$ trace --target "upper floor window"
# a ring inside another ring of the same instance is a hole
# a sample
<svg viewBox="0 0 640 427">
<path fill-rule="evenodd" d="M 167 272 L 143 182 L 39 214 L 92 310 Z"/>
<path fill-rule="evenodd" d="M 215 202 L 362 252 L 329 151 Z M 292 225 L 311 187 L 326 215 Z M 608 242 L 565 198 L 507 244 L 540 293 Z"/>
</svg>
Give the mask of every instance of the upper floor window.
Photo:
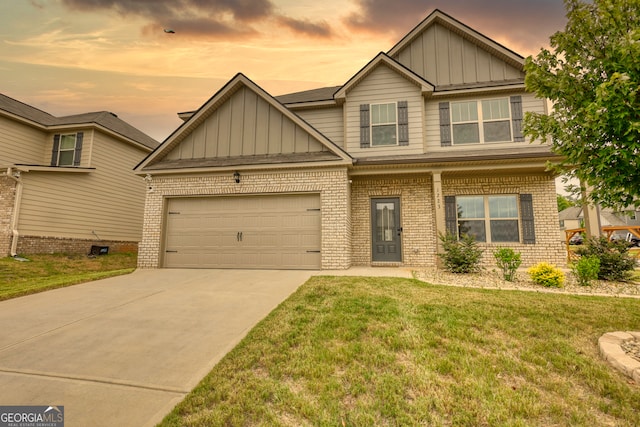
<svg viewBox="0 0 640 427">
<path fill-rule="evenodd" d="M 391 146 L 397 145 L 402 146 L 409 145 L 408 101 L 397 101 L 397 102 L 374 104 L 360 104 L 360 148 L 365 148 Z"/>
<path fill-rule="evenodd" d="M 479 100 L 450 102 L 439 102 L 440 131 L 441 146 L 461 145 L 506 142 L 521 142 L 525 140 L 522 131 L 522 98 L 519 94 L 511 97 Z"/>
<path fill-rule="evenodd" d="M 477 101 L 451 102 L 451 116 L 453 144 L 467 144 L 512 141 L 511 120 L 510 103 L 508 98 L 502 98 Z"/>
<path fill-rule="evenodd" d="M 83 135 L 82 131 L 77 133 L 63 134 L 58 134 L 54 135 L 53 146 L 51 160 L 51 165 L 54 166 L 66 167 L 71 166 L 79 166 L 80 163 L 83 139 Z"/>
<path fill-rule="evenodd" d="M 384 104 L 372 104 L 370 109 L 371 113 L 371 146 L 396 145 L 397 143 L 397 124 L 396 103 L 388 103 Z"/>
</svg>

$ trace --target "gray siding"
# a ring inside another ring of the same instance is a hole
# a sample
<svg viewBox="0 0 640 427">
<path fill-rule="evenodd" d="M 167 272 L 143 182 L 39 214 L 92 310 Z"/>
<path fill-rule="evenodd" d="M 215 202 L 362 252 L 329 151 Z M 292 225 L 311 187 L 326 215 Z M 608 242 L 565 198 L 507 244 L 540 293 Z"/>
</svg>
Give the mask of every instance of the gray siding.
<svg viewBox="0 0 640 427">
<path fill-rule="evenodd" d="M 385 66 L 378 66 L 351 91 L 347 95 L 347 100 L 345 106 L 346 134 L 346 150 L 355 157 L 364 157 L 390 155 L 413 154 L 423 153 L 423 104 L 421 90 L 415 85 Z M 360 148 L 360 104 L 369 104 L 397 102 L 400 101 L 408 101 L 409 142 L 408 146 L 392 146 Z"/>
<path fill-rule="evenodd" d="M 439 151 L 443 152 L 462 151 L 473 149 L 475 147 L 481 147 L 484 149 L 491 147 L 497 148 L 520 147 L 527 146 L 530 140 L 526 137 L 524 142 L 476 144 L 457 146 L 441 147 L 440 142 L 439 102 L 451 101 L 454 99 L 440 99 L 432 100 L 427 99 L 425 102 L 426 152 L 435 152 Z M 545 101 L 535 97 L 533 94 L 521 92 L 523 93 L 498 94 L 494 95 L 481 95 L 455 98 L 455 101 L 476 100 L 505 97 L 512 95 L 522 95 L 522 107 L 523 113 L 528 111 L 540 113 L 546 113 L 545 105 Z"/>
<path fill-rule="evenodd" d="M 317 152 L 326 151 L 325 147 L 311 135 L 251 90 L 244 87 L 238 90 L 195 129 L 182 140 L 179 145 L 169 152 L 164 159 L 172 160 L 244 156 L 271 154 L 283 154 Z"/>
<path fill-rule="evenodd" d="M 23 125 L 13 120 L 8 119 L 4 117 L 0 117 L 0 166 L 5 167 L 14 164 L 42 164 L 45 150 L 46 133 L 29 126 Z M 51 154 L 51 146 L 48 153 L 49 158 Z"/>
<path fill-rule="evenodd" d="M 489 53 L 467 39 L 438 24 L 433 24 L 394 57 L 399 62 L 436 86 L 441 86 L 482 82 L 496 82 L 524 78 L 523 72 L 515 68 Z"/>
<path fill-rule="evenodd" d="M 332 108 L 325 108 L 308 110 L 296 111 L 297 114 L 337 145 L 344 149 L 344 126 L 343 107 L 334 107 Z"/>
<path fill-rule="evenodd" d="M 83 163 L 86 156 L 91 156 L 91 165 L 95 170 L 85 173 L 43 172 L 30 172 L 22 174 L 24 185 L 19 227 L 21 235 L 91 239 L 95 238 L 93 231 L 101 238 L 107 240 L 116 240 L 139 241 L 141 237 L 145 190 L 145 185 L 141 178 L 133 174 L 132 168 L 146 155 L 145 151 L 115 140 L 100 132 L 86 132 L 83 154 Z M 93 139 L 90 150 L 89 139 Z"/>
</svg>

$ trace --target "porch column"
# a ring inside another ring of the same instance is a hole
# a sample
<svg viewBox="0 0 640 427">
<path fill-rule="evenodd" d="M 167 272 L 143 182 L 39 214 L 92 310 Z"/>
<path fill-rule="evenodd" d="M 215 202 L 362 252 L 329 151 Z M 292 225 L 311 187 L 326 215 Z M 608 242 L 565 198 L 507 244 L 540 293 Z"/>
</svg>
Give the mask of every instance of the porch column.
<svg viewBox="0 0 640 427">
<path fill-rule="evenodd" d="M 445 210 L 444 203 L 444 198 L 442 188 L 441 172 L 433 172 L 432 175 L 434 202 L 434 215 L 436 230 L 437 252 L 442 253 L 442 243 L 438 236 L 441 234 L 446 234 Z"/>
<path fill-rule="evenodd" d="M 601 227 L 599 207 L 596 205 L 589 202 L 588 197 L 590 193 L 590 187 L 581 184 L 582 189 L 583 189 L 582 193 L 583 209 L 582 207 L 585 226 L 585 230 L 587 237 L 597 237 L 601 235 Z"/>
</svg>

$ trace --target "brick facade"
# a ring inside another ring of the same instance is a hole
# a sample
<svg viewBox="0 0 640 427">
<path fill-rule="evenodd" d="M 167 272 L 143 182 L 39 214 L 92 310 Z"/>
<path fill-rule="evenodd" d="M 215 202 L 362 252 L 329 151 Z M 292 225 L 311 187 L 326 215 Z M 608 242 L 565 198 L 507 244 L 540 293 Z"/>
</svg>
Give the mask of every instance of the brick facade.
<svg viewBox="0 0 640 427">
<path fill-rule="evenodd" d="M 437 235 L 434 214 L 434 203 L 432 179 L 430 174 L 399 177 L 354 177 L 352 187 L 352 265 L 371 265 L 371 232 L 370 201 L 376 197 L 399 197 L 401 204 L 401 211 L 403 266 L 428 267 L 436 266 L 438 260 L 436 255 Z M 507 243 L 495 244 L 479 244 L 485 250 L 482 260 L 483 266 L 489 268 L 496 267 L 492 252 L 498 246 L 511 247 L 522 254 L 523 268 L 543 261 L 550 262 L 560 266 L 566 266 L 566 250 L 557 235 L 558 219 L 554 178 L 546 175 L 492 177 L 480 178 L 476 177 L 448 178 L 443 175 L 442 183 L 443 195 L 453 195 L 532 194 L 535 220 L 536 244 Z"/>
<path fill-rule="evenodd" d="M 436 237 L 433 209 L 432 178 L 430 174 L 418 176 L 414 175 L 403 177 L 353 177 L 352 184 L 352 261 L 353 265 L 372 265 L 371 246 L 371 199 L 378 197 L 398 197 L 400 201 L 401 224 L 403 228 L 402 239 L 403 266 L 434 266 L 436 261 Z"/>
<path fill-rule="evenodd" d="M 485 251 L 483 255 L 483 265 L 487 267 L 496 267 L 492 252 L 497 246 L 510 247 L 522 254 L 522 267 L 530 266 L 542 261 L 552 263 L 562 267 L 566 267 L 566 249 L 558 235 L 559 223 L 557 207 L 555 182 L 553 176 L 542 175 L 486 177 L 446 178 L 443 174 L 443 192 L 445 196 L 515 194 L 532 194 L 535 224 L 535 230 L 536 244 L 511 243 L 485 244 L 480 245 Z"/>
<path fill-rule="evenodd" d="M 139 268 L 156 268 L 162 265 L 161 259 L 163 220 L 166 198 L 170 197 L 291 193 L 320 193 L 322 217 L 322 269 L 344 269 L 353 265 L 372 266 L 371 249 L 371 227 L 370 206 L 372 197 L 398 197 L 400 201 L 403 261 L 399 263 L 383 263 L 379 265 L 399 265 L 411 267 L 430 267 L 438 265 L 437 248 L 438 243 L 434 209 L 433 181 L 430 173 L 395 176 L 352 177 L 350 185 L 346 168 L 335 170 L 259 172 L 244 172 L 240 184 L 234 183 L 232 174 L 182 177 L 171 176 L 153 178 L 146 200 L 143 239 L 140 245 L 138 264 Z M 546 175 L 489 177 L 448 177 L 443 174 L 442 181 L 443 196 L 509 194 L 532 194 L 535 219 L 536 244 L 508 243 L 479 245 L 485 250 L 482 261 L 486 268 L 496 267 L 492 252 L 498 246 L 511 247 L 522 254 L 523 268 L 544 261 L 566 266 L 566 255 L 564 247 L 557 235 L 558 221 L 554 179 Z"/>
<path fill-rule="evenodd" d="M 319 193 L 321 197 L 322 257 L 322 269 L 345 269 L 350 266 L 351 256 L 351 222 L 349 206 L 350 192 L 346 167 L 333 169 L 312 170 L 247 171 L 241 173 L 241 183 L 235 183 L 232 172 L 197 176 L 179 176 L 153 177 L 149 184 L 149 190 L 146 197 L 143 235 L 139 250 L 138 261 L 138 268 L 156 268 L 161 266 L 162 235 L 165 200 L 171 197 L 246 195 L 300 193 Z"/>
<path fill-rule="evenodd" d="M 16 182 L 8 177 L 4 176 L 0 178 L 0 256 L 10 255 L 10 251 L 12 236 L 11 222 L 13 213 L 15 197 Z"/>
</svg>

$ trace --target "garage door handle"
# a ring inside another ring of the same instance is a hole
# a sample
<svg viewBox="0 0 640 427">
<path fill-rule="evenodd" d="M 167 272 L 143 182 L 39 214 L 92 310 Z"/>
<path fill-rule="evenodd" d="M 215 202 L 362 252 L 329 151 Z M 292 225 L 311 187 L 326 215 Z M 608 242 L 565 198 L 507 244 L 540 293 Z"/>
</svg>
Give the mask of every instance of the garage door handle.
<svg viewBox="0 0 640 427">
<path fill-rule="evenodd" d="M 169 253 L 176 253 L 179 251 L 175 250 L 167 250 L 164 252 Z"/>
<path fill-rule="evenodd" d="M 242 232 L 238 232 L 237 235 L 237 241 L 241 242 L 243 239 L 243 234 Z"/>
</svg>

